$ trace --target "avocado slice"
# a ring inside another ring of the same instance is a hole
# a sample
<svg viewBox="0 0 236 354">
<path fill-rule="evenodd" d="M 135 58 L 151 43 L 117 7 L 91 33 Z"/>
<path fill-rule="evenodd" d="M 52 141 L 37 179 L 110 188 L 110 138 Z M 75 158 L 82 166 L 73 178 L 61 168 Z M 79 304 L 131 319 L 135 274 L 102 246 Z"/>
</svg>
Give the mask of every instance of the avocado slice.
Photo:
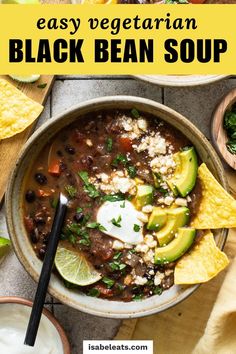
<svg viewBox="0 0 236 354">
<path fill-rule="evenodd" d="M 178 228 L 185 226 L 189 221 L 190 216 L 190 212 L 188 208 L 186 207 L 180 207 L 178 208 L 172 209 L 168 209 L 167 212 L 167 221 L 164 227 L 159 231 L 155 233 L 156 236 L 158 240 L 160 246 L 164 246 L 166 245 L 174 238 Z"/>
<path fill-rule="evenodd" d="M 196 234 L 196 230 L 191 228 L 179 228 L 178 231 L 177 237 L 166 246 L 164 247 L 157 247 L 155 251 L 155 264 L 163 264 L 167 263 L 172 262 L 179 258 L 189 249 L 193 242 L 195 238 Z"/>
<path fill-rule="evenodd" d="M 166 224 L 167 220 L 167 212 L 166 210 L 159 207 L 154 207 L 152 212 L 149 218 L 147 229 L 150 230 L 158 231 Z"/>
<path fill-rule="evenodd" d="M 198 167 L 197 155 L 193 146 L 187 149 L 176 154 L 175 158 L 177 162 L 177 167 L 175 172 L 174 177 L 167 182 L 170 188 L 175 195 L 179 195 L 182 197 L 186 197 L 191 191 L 194 187 L 196 182 Z"/>
<path fill-rule="evenodd" d="M 152 204 L 154 195 L 154 189 L 151 185 L 147 185 L 143 184 L 144 185 L 137 185 L 137 193 L 134 199 L 134 203 L 137 209 L 141 210 L 143 206 L 150 204 Z"/>
</svg>

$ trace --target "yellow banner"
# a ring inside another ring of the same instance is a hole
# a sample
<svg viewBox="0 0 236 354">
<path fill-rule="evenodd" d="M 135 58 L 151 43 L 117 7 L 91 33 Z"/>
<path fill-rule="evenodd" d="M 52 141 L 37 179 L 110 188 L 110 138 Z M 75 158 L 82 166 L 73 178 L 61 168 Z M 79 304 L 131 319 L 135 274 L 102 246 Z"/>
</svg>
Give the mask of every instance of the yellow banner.
<svg viewBox="0 0 236 354">
<path fill-rule="evenodd" d="M 39 73 L 40 74 L 236 74 L 236 5 L 103 5 L 0 5 L 0 74 L 8 73 L 22 75 Z"/>
</svg>

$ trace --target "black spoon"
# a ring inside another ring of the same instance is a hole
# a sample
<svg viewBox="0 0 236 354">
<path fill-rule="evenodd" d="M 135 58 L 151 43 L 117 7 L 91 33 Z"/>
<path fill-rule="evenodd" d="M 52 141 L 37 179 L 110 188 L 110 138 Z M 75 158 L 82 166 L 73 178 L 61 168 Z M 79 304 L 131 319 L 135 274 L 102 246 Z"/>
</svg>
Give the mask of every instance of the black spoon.
<svg viewBox="0 0 236 354">
<path fill-rule="evenodd" d="M 46 252 L 37 288 L 26 333 L 24 344 L 30 346 L 34 346 L 42 313 L 48 286 L 50 279 L 52 269 L 61 231 L 66 213 L 68 200 L 61 192 L 59 196 L 59 201 L 57 206 L 56 211 Z"/>
</svg>

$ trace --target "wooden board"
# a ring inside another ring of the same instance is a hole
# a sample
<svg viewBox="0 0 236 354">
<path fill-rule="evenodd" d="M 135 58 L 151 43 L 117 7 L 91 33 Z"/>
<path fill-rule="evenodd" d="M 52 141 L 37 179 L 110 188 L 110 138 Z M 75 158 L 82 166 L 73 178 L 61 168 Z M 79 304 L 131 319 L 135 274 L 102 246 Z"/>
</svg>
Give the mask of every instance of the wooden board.
<svg viewBox="0 0 236 354">
<path fill-rule="evenodd" d="M 11 138 L 2 140 L 0 142 L 0 172 L 0 202 L 4 195 L 9 175 L 14 166 L 19 152 L 28 138 L 32 132 L 35 123 L 21 133 Z M 30 84 L 22 84 L 10 79 L 10 77 L 6 76 L 0 76 L 13 84 L 30 98 L 43 105 L 45 104 L 47 98 L 52 86 L 54 80 L 54 76 L 46 76 L 42 75 L 36 83 Z M 47 83 L 46 88 L 39 88 L 38 85 Z"/>
</svg>

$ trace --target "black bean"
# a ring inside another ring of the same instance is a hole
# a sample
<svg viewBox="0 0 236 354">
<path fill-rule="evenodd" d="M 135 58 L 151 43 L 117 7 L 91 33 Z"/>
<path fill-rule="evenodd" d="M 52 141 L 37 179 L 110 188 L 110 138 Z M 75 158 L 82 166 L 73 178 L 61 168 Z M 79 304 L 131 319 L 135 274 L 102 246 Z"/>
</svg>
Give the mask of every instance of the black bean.
<svg viewBox="0 0 236 354">
<path fill-rule="evenodd" d="M 86 167 L 90 167 L 93 163 L 93 157 L 91 156 L 83 156 L 81 159 L 82 164 L 88 166 Z"/>
<path fill-rule="evenodd" d="M 84 218 L 84 214 L 81 212 L 77 213 L 76 213 L 73 218 L 75 222 L 76 221 L 78 223 L 82 222 Z"/>
<path fill-rule="evenodd" d="M 43 238 L 43 241 L 45 245 L 47 245 L 49 240 L 50 234 L 50 232 L 46 233 L 44 233 L 42 234 Z"/>
<path fill-rule="evenodd" d="M 40 225 L 44 225 L 46 222 L 44 218 L 39 216 L 38 216 L 34 218 L 34 221 L 37 226 Z"/>
<path fill-rule="evenodd" d="M 62 157 L 63 156 L 63 152 L 62 154 L 61 150 L 59 150 L 56 152 L 58 156 Z"/>
<path fill-rule="evenodd" d="M 70 145 L 66 145 L 65 147 L 65 151 L 69 154 L 74 155 L 75 153 L 75 148 Z"/>
<path fill-rule="evenodd" d="M 60 165 L 60 171 L 65 171 L 67 169 L 67 165 L 63 162 L 61 160 Z"/>
<path fill-rule="evenodd" d="M 36 234 L 35 230 L 34 230 L 30 232 L 30 238 L 32 242 L 33 244 L 34 242 L 34 244 L 38 242 L 39 239 L 37 233 Z"/>
<path fill-rule="evenodd" d="M 35 201 L 36 197 L 35 192 L 32 190 L 28 190 L 25 195 L 25 198 L 28 203 L 31 203 Z"/>
<path fill-rule="evenodd" d="M 35 179 L 37 182 L 38 183 L 41 185 L 43 185 L 47 184 L 47 177 L 41 173 L 36 173 L 35 175 Z"/>
<path fill-rule="evenodd" d="M 46 245 L 43 244 L 39 250 L 38 253 L 40 258 L 43 259 L 45 255 L 46 251 Z"/>
</svg>

